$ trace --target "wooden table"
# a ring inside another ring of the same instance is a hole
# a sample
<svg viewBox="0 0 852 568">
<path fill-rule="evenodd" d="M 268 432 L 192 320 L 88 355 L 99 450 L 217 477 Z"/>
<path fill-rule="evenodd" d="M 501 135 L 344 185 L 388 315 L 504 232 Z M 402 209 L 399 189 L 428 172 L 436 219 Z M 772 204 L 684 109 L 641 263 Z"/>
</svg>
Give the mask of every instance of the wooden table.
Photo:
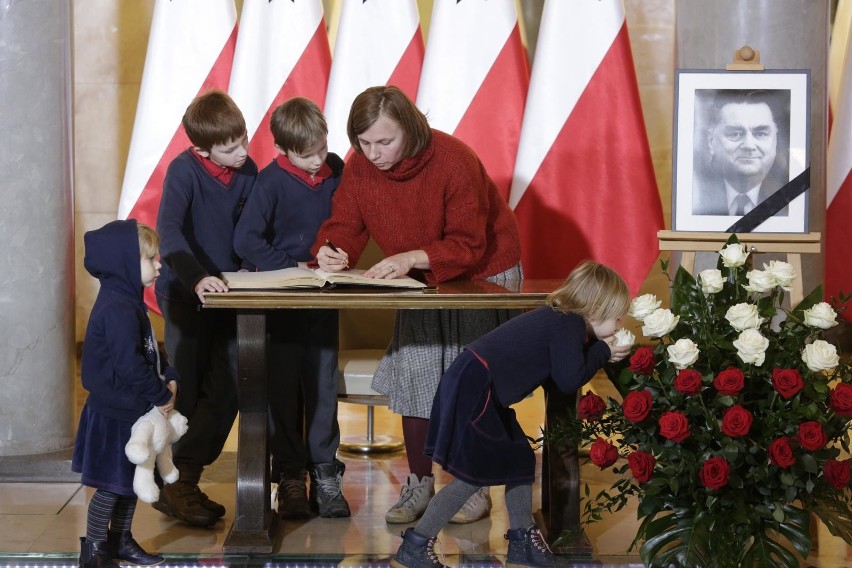
<svg viewBox="0 0 852 568">
<path fill-rule="evenodd" d="M 561 284 L 562 280 L 526 280 L 517 289 L 510 289 L 485 281 L 469 281 L 449 282 L 427 290 L 408 290 L 351 288 L 245 291 L 206 295 L 205 309 L 234 309 L 237 316 L 239 413 L 236 502 L 235 520 L 224 543 L 226 553 L 272 553 L 275 516 L 270 504 L 269 453 L 267 434 L 266 314 L 268 310 L 301 308 L 306 309 L 530 309 L 542 305 L 549 293 Z M 575 447 L 560 450 L 554 459 L 544 452 L 542 515 L 550 535 L 556 536 L 565 528 L 579 526 L 579 471 Z M 546 414 L 549 418 L 561 412 L 576 399 L 555 392 L 546 397 Z"/>
</svg>

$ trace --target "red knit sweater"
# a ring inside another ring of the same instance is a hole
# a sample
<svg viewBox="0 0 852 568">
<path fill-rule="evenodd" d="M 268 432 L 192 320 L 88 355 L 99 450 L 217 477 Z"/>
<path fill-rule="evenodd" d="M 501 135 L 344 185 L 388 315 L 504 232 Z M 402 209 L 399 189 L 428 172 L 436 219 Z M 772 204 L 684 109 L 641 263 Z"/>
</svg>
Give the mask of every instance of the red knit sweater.
<svg viewBox="0 0 852 568">
<path fill-rule="evenodd" d="M 348 253 L 352 267 L 356 264 L 371 236 L 386 256 L 419 249 L 426 251 L 432 272 L 426 275 L 430 281 L 441 282 L 456 278 L 481 279 L 507 270 L 520 261 L 520 244 L 515 217 L 472 149 L 459 140 L 440 131 L 432 130 L 432 140 L 429 146 L 414 156 L 403 160 L 388 171 L 379 170 L 360 153 L 353 153 L 345 166 L 340 185 L 332 200 L 332 215 L 320 228 L 313 250 L 314 256 L 326 239 Z"/>
</svg>

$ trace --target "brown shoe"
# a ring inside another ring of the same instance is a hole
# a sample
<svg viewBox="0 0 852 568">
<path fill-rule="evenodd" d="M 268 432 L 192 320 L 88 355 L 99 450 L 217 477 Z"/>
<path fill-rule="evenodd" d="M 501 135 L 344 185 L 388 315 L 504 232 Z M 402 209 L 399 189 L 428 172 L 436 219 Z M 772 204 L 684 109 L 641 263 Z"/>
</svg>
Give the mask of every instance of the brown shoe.
<svg viewBox="0 0 852 568">
<path fill-rule="evenodd" d="M 196 484 L 179 481 L 172 484 L 164 485 L 160 493 L 159 500 L 152 504 L 155 509 L 167 515 L 178 519 L 193 526 L 208 527 L 216 523 L 220 517 L 204 505 L 205 496 Z"/>
</svg>

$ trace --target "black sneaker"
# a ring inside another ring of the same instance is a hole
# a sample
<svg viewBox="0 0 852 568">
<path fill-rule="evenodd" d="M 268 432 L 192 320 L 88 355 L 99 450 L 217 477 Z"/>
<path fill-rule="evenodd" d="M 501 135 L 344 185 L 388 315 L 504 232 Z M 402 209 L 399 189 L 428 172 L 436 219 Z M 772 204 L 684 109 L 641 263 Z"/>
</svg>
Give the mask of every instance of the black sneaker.
<svg viewBox="0 0 852 568">
<path fill-rule="evenodd" d="M 161 491 L 158 501 L 153 503 L 152 507 L 161 512 L 193 526 L 208 527 L 216 523 L 221 517 L 203 505 L 205 496 L 195 484 L 178 481 L 172 484 L 166 484 Z"/>
<path fill-rule="evenodd" d="M 285 519 L 306 519 L 310 517 L 310 506 L 308 500 L 304 478 L 300 479 L 292 479 L 282 478 L 278 484 L 277 495 L 277 510 L 280 518 Z"/>
<path fill-rule="evenodd" d="M 429 538 L 418 533 L 412 528 L 408 528 L 403 534 L 403 541 L 400 546 L 390 564 L 396 568 L 449 568 L 441 563 L 434 549 L 437 539 L 436 537 Z"/>
<path fill-rule="evenodd" d="M 311 506 L 315 507 L 321 517 L 328 518 L 350 517 L 351 513 L 349 505 L 342 493 L 342 476 L 345 470 L 345 464 L 336 460 L 332 463 L 316 464 L 310 468 L 310 476 L 311 480 L 310 497 Z"/>
<path fill-rule="evenodd" d="M 509 530 L 503 537 L 509 541 L 508 553 L 506 559 L 505 568 L 535 567 L 548 568 L 568 568 L 570 564 L 567 558 L 557 556 L 549 549 L 540 532 L 534 525 L 526 529 L 517 529 Z"/>
</svg>

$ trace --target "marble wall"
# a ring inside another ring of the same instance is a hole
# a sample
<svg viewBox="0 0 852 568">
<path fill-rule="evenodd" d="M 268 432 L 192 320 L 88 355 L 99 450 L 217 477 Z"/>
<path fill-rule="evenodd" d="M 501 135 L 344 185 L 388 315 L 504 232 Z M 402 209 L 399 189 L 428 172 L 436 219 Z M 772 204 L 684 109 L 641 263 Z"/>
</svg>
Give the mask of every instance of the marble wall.
<svg viewBox="0 0 852 568">
<path fill-rule="evenodd" d="M 115 218 L 130 141 L 155 0 L 74 0 L 75 205 L 76 225 L 76 305 L 77 339 L 81 342 L 97 290 L 97 283 L 82 268 L 82 236 L 85 231 L 98 227 Z M 647 129 L 665 216 L 669 218 L 671 195 L 671 143 L 674 55 L 675 0 L 625 0 L 625 7 Z M 526 38 L 531 45 L 536 39 L 536 20 L 544 0 L 519 0 L 522 12 L 527 18 Z M 665 280 L 657 269 L 653 269 L 645 287 L 660 294 L 665 294 Z M 428 31 L 428 22 L 432 0 L 419 0 L 424 30 Z M 333 30 L 335 8 L 340 0 L 325 0 L 327 18 Z M 155 320 L 155 326 L 161 334 L 161 324 Z"/>
</svg>

